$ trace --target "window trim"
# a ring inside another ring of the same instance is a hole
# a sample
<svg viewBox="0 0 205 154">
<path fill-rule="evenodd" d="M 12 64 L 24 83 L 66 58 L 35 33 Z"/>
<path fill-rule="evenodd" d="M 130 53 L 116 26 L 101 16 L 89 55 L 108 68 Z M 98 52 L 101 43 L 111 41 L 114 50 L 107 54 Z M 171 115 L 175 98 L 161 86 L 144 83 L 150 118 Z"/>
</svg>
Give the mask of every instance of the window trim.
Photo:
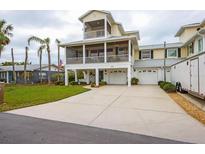
<svg viewBox="0 0 205 154">
<path fill-rule="evenodd" d="M 167 58 L 178 58 L 178 48 L 169 48 L 171 49 L 167 49 Z M 176 56 L 169 56 L 169 54 L 168 54 L 172 49 L 172 51 L 175 50 L 176 52 Z"/>
<path fill-rule="evenodd" d="M 151 54 L 151 50 L 143 50 L 141 52 L 141 59 L 143 60 L 147 60 L 152 59 Z M 149 51 L 149 56 L 151 57 L 147 58 L 143 58 L 143 52 L 148 52 Z"/>
<path fill-rule="evenodd" d="M 199 53 L 203 51 L 203 38 L 199 38 L 197 41 L 197 49 Z M 199 50 L 199 43 L 201 40 L 201 50 Z"/>
</svg>

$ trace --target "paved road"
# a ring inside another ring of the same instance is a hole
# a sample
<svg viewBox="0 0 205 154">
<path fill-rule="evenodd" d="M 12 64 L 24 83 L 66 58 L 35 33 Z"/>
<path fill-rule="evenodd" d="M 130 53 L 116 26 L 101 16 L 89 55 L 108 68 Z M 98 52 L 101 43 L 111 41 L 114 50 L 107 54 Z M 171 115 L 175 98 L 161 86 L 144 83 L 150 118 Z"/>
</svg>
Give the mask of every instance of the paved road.
<svg viewBox="0 0 205 154">
<path fill-rule="evenodd" d="M 142 135 L 135 134 L 112 130 L 98 128 L 69 123 L 60 122 L 48 120 L 29 117 L 4 113 L 0 113 L 0 143 L 24 144 L 43 143 L 76 144 L 91 144 L 89 143 L 98 144 L 112 144 L 116 143 L 121 144 L 136 143 L 140 144 L 147 143 L 153 143 L 157 144 L 168 143 L 175 143 L 173 144 L 183 143 L 177 141 L 153 137 Z"/>
</svg>

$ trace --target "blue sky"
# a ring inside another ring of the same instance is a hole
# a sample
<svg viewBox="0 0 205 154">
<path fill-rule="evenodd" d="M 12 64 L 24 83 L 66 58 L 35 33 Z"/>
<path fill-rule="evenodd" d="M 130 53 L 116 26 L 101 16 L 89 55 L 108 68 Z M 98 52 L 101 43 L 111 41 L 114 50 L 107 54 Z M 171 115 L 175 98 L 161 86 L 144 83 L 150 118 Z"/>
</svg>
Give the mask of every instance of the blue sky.
<svg viewBox="0 0 205 154">
<path fill-rule="evenodd" d="M 76 10 L 74 11 L 0 11 L 0 17 L 6 20 L 9 24 L 13 24 L 14 28 L 13 32 L 14 36 L 11 43 L 5 50 L 0 59 L 0 62 L 7 61 L 11 60 L 10 52 L 10 48 L 13 47 L 15 54 L 15 61 L 24 61 L 24 49 L 27 44 L 27 38 L 32 35 L 35 35 L 43 38 L 46 37 L 51 37 L 51 49 L 52 63 L 57 63 L 57 48 L 55 44 L 55 39 L 57 38 L 63 42 L 76 41 L 82 39 L 82 24 L 77 18 L 87 11 L 83 10 L 78 11 Z M 174 37 L 175 33 L 182 25 L 191 23 L 200 22 L 205 18 L 205 11 L 134 11 L 130 11 L 110 10 L 114 18 L 117 22 L 121 22 L 123 25 L 125 30 L 139 30 L 141 39 L 139 42 L 141 45 L 159 43 L 163 43 L 164 41 L 171 42 L 176 42 L 179 40 Z M 39 63 L 36 50 L 38 46 L 33 44 L 29 48 L 29 61 L 34 64 Z M 43 63 L 47 63 L 47 56 L 45 51 L 43 58 Z M 63 59 L 64 55 L 63 49 L 61 49 L 61 59 Z"/>
</svg>

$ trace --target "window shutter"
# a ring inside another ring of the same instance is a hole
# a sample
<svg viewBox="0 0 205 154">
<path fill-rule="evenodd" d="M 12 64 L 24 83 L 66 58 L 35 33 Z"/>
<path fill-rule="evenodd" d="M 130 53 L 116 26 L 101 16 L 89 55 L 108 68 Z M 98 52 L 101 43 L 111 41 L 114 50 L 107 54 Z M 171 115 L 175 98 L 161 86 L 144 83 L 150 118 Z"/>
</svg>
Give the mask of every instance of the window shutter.
<svg viewBox="0 0 205 154">
<path fill-rule="evenodd" d="M 141 59 L 141 51 L 139 51 L 139 59 Z"/>
<path fill-rule="evenodd" d="M 180 59 L 181 55 L 181 48 L 178 48 L 178 56 Z"/>
<path fill-rule="evenodd" d="M 165 49 L 165 58 L 167 58 L 167 49 Z"/>
<path fill-rule="evenodd" d="M 151 59 L 153 59 L 153 50 L 151 50 Z"/>
<path fill-rule="evenodd" d="M 118 55 L 118 47 L 116 47 L 116 55 Z"/>
</svg>

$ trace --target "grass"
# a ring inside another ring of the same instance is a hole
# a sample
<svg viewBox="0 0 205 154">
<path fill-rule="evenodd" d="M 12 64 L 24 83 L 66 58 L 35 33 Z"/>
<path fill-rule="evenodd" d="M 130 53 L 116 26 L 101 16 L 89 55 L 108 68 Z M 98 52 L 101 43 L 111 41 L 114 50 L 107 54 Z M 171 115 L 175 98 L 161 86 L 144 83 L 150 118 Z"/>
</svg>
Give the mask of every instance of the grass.
<svg viewBox="0 0 205 154">
<path fill-rule="evenodd" d="M 201 123 L 205 124 L 205 112 L 199 108 L 195 105 L 190 102 L 186 99 L 180 95 L 176 93 L 170 93 L 169 96 L 179 105 L 190 115 L 194 118 L 201 122 Z"/>
<path fill-rule="evenodd" d="M 75 95 L 88 91 L 88 89 L 84 88 L 81 86 L 64 86 L 46 85 L 7 85 L 5 88 L 5 96 L 4 103 L 0 105 L 0 112 L 5 111 L 21 108 L 31 106 L 42 104 L 55 101 L 69 97 Z"/>
</svg>

